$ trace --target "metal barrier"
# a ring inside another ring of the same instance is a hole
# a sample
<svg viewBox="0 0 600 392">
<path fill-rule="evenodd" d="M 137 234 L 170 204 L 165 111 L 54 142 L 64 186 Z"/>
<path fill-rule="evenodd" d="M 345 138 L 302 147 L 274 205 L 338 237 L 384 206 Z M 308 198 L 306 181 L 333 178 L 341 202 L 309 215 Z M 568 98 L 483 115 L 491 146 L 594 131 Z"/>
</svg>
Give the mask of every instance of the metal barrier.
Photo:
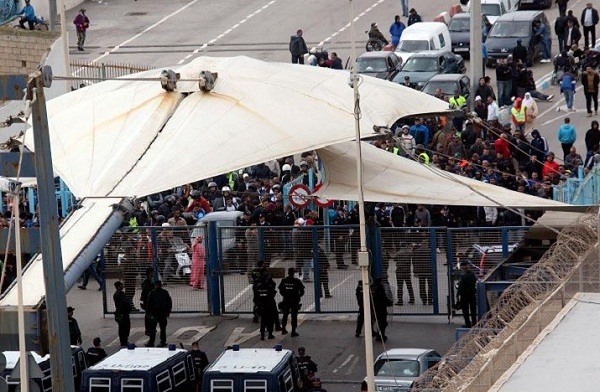
<svg viewBox="0 0 600 392">
<path fill-rule="evenodd" d="M 116 63 L 95 63 L 78 60 L 71 60 L 71 73 L 76 76 L 90 79 L 78 80 L 72 81 L 72 89 L 74 90 L 92 84 L 99 82 L 96 79 L 108 80 L 135 73 L 145 71 L 150 69 L 150 67 L 137 65 Z"/>
<path fill-rule="evenodd" d="M 129 227 L 116 234 L 105 248 L 103 268 L 106 290 L 103 310 L 108 313 L 115 311 L 112 296 L 115 280 L 122 280 L 133 305 L 138 309 L 142 282 L 147 266 L 153 266 L 156 279 L 161 278 L 173 299 L 173 312 L 251 313 L 253 309 L 253 296 L 250 273 L 260 260 L 265 261 L 276 282 L 285 276 L 287 268 L 294 267 L 306 286 L 301 311 L 307 313 L 354 313 L 358 308 L 355 291 L 360 275 L 356 256 L 359 246 L 358 226 L 320 226 L 298 227 L 248 226 L 235 227 L 219 226 L 217 222 L 208 226 L 180 227 Z M 512 252 L 528 228 L 480 228 L 458 229 L 432 228 L 388 228 L 370 227 L 368 231 L 368 243 L 372 258 L 372 277 L 382 277 L 391 289 L 394 304 L 391 313 L 406 315 L 451 315 L 454 300 L 455 270 L 458 255 L 480 269 L 481 277 Z M 181 264 L 190 261 L 190 269 L 194 269 L 196 258 L 193 251 L 193 238 L 200 234 L 204 237 L 203 246 L 205 254 L 203 275 L 205 290 L 196 290 L 189 285 L 191 276 Z"/>
<path fill-rule="evenodd" d="M 105 248 L 103 256 L 102 275 L 105 282 L 104 313 L 114 313 L 114 302 L 112 298 L 114 291 L 114 282 L 119 280 L 124 283 L 126 295 L 134 308 L 134 312 L 140 311 L 140 305 L 141 285 L 146 275 L 146 269 L 152 266 L 154 270 L 154 279 L 162 280 L 173 301 L 173 313 L 200 312 L 209 312 L 208 297 L 208 291 L 210 286 L 206 284 L 205 268 L 208 256 L 205 231 L 205 227 L 129 227 L 124 230 L 115 234 Z M 204 289 L 200 290 L 190 286 L 192 274 L 196 268 L 200 268 L 200 278 L 203 282 Z M 192 237 L 203 236 L 202 246 L 206 254 L 205 258 L 200 258 L 192 244 Z"/>
<path fill-rule="evenodd" d="M 411 390 L 425 392 L 459 391 L 488 391 L 492 386 L 529 346 L 539 334 L 578 292 L 600 292 L 598 253 L 598 221 L 595 213 L 586 216 L 579 222 L 564 229 L 558 237 L 557 241 L 537 264 L 533 266 L 505 291 L 488 313 L 453 346 L 437 365 L 431 368 L 416 381 Z"/>
<path fill-rule="evenodd" d="M 577 205 L 596 205 L 600 199 L 600 166 L 595 165 L 588 174 L 584 176 L 582 166 L 578 167 L 577 177 L 571 177 L 560 184 L 554 187 L 554 200 L 560 201 L 565 203 Z"/>
</svg>

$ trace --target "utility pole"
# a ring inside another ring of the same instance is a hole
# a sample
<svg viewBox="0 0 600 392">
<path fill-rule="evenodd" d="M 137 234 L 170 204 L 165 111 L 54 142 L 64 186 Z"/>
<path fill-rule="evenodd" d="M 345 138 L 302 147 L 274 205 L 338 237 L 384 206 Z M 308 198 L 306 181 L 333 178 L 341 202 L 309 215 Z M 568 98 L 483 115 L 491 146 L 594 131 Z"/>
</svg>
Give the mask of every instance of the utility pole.
<svg viewBox="0 0 600 392">
<path fill-rule="evenodd" d="M 474 109 L 474 94 L 477 88 L 480 77 L 484 76 L 483 73 L 482 44 L 482 23 L 481 0 L 471 0 L 470 3 L 470 47 L 471 51 L 469 72 L 471 79 L 471 97 L 469 105 L 469 109 L 472 113 Z"/>
<path fill-rule="evenodd" d="M 363 292 L 363 298 L 365 342 L 365 353 L 367 390 L 370 392 L 375 392 L 374 373 L 374 363 L 371 316 L 369 275 L 369 255 L 367 247 L 366 234 L 366 225 L 365 208 L 363 186 L 363 170 L 360 129 L 360 121 L 361 115 L 360 110 L 358 86 L 359 88 L 359 79 L 356 68 L 356 47 L 354 1 L 350 0 L 350 18 L 352 38 L 353 60 L 351 75 L 351 79 L 354 97 L 355 139 L 356 145 L 358 197 L 359 219 L 360 247 L 358 254 L 358 264 L 361 271 L 361 275 Z"/>
<path fill-rule="evenodd" d="M 40 226 L 41 246 L 46 294 L 45 298 L 48 324 L 48 340 L 50 355 L 52 389 L 56 391 L 75 392 L 74 388 L 66 301 L 66 297 L 59 231 L 59 221 L 56 196 L 54 190 L 54 178 L 51 154 L 48 122 L 44 92 L 44 87 L 50 87 L 52 77 L 50 67 L 44 67 L 39 71 L 32 74 L 28 84 L 27 93 L 27 99 L 31 100 L 34 144 L 35 148 L 35 164 L 38 190 L 39 220 Z"/>
<path fill-rule="evenodd" d="M 55 30 L 57 11 L 57 5 L 56 0 L 48 0 L 49 2 L 49 28 L 52 32 L 53 31 Z"/>
</svg>

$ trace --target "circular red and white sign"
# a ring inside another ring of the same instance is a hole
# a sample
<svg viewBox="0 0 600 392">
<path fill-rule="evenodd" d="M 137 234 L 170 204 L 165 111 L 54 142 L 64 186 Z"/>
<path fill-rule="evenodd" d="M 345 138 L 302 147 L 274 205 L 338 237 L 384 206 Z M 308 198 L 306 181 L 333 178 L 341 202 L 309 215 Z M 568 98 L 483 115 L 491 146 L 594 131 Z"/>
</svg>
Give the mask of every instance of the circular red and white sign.
<svg viewBox="0 0 600 392">
<path fill-rule="evenodd" d="M 308 188 L 303 184 L 297 184 L 292 186 L 289 192 L 288 197 L 291 204 L 298 208 L 302 208 L 306 207 L 309 203 L 310 199 L 310 192 Z"/>
<path fill-rule="evenodd" d="M 333 201 L 323 197 L 315 197 L 314 201 L 318 206 L 323 208 L 327 208 L 333 205 Z M 315 192 L 316 192 L 322 187 L 322 183 L 320 183 L 315 186 L 314 191 Z"/>
</svg>

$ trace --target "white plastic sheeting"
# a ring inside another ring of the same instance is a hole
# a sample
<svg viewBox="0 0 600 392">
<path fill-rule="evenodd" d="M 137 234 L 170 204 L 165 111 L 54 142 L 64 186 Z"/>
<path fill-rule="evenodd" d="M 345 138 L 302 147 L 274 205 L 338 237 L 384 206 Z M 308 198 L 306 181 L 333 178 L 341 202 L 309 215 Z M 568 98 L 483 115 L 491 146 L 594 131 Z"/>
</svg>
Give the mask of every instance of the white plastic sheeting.
<svg viewBox="0 0 600 392">
<path fill-rule="evenodd" d="M 244 57 L 224 58 L 199 57 L 190 63 L 173 69 L 181 74 L 177 92 L 165 92 L 158 81 L 108 81 L 87 87 L 54 99 L 47 104 L 54 169 L 77 197 L 102 196 L 142 196 L 265 161 L 354 139 L 354 108 L 353 91 L 348 85 L 348 72 L 322 68 L 279 63 L 268 63 Z M 363 137 L 374 134 L 373 126 L 391 126 L 398 118 L 417 114 L 443 112 L 448 108 L 447 103 L 427 95 L 387 81 L 364 76 L 360 86 Z M 214 89 L 209 93 L 199 92 L 198 83 L 183 80 L 198 77 L 204 70 L 219 73 Z M 134 76 L 158 78 L 162 70 L 150 70 Z M 28 132 L 24 143 L 33 150 L 32 133 Z"/>
<path fill-rule="evenodd" d="M 503 205 L 513 207 L 552 209 L 570 209 L 574 206 L 509 190 L 504 188 L 457 175 L 415 162 L 411 160 L 380 149 L 365 142 L 361 142 L 363 162 L 363 188 L 365 200 L 416 204 L 498 206 Z M 318 154 L 325 169 L 325 182 L 316 194 L 330 199 L 343 200 L 357 200 L 356 147 L 354 142 L 347 142 L 319 149 Z"/>
<path fill-rule="evenodd" d="M 122 205 L 124 209 L 131 204 L 121 198 L 89 198 L 82 201 L 81 206 L 60 226 L 60 234 L 62 257 L 62 267 L 66 272 L 71 268 L 76 268 L 73 264 L 80 260 L 82 265 L 78 269 L 78 273 L 72 274 L 71 279 L 65 279 L 65 284 L 67 291 L 75 284 L 82 271 L 87 268 L 120 225 L 125 211 L 121 211 L 114 205 Z M 28 265 L 23 272 L 22 282 L 25 289 L 23 293 L 23 305 L 33 307 L 39 304 L 46 294 L 42 256 L 38 254 Z M 0 301 L 0 309 L 17 306 L 17 287 L 13 286 L 4 295 Z M 95 250 L 90 250 L 90 245 L 96 245 Z M 99 237 L 99 241 L 93 240 Z"/>
</svg>

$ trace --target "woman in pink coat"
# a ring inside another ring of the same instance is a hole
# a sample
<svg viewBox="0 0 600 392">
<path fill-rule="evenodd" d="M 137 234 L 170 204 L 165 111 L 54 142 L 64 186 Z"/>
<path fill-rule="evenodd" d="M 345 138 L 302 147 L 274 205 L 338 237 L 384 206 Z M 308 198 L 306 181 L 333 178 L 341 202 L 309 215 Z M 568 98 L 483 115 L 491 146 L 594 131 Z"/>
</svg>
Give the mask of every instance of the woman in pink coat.
<svg viewBox="0 0 600 392">
<path fill-rule="evenodd" d="M 194 242 L 192 246 L 191 275 L 190 280 L 190 286 L 196 289 L 204 289 L 205 261 L 205 249 L 203 243 L 203 237 L 199 235 L 195 237 Z"/>
</svg>

